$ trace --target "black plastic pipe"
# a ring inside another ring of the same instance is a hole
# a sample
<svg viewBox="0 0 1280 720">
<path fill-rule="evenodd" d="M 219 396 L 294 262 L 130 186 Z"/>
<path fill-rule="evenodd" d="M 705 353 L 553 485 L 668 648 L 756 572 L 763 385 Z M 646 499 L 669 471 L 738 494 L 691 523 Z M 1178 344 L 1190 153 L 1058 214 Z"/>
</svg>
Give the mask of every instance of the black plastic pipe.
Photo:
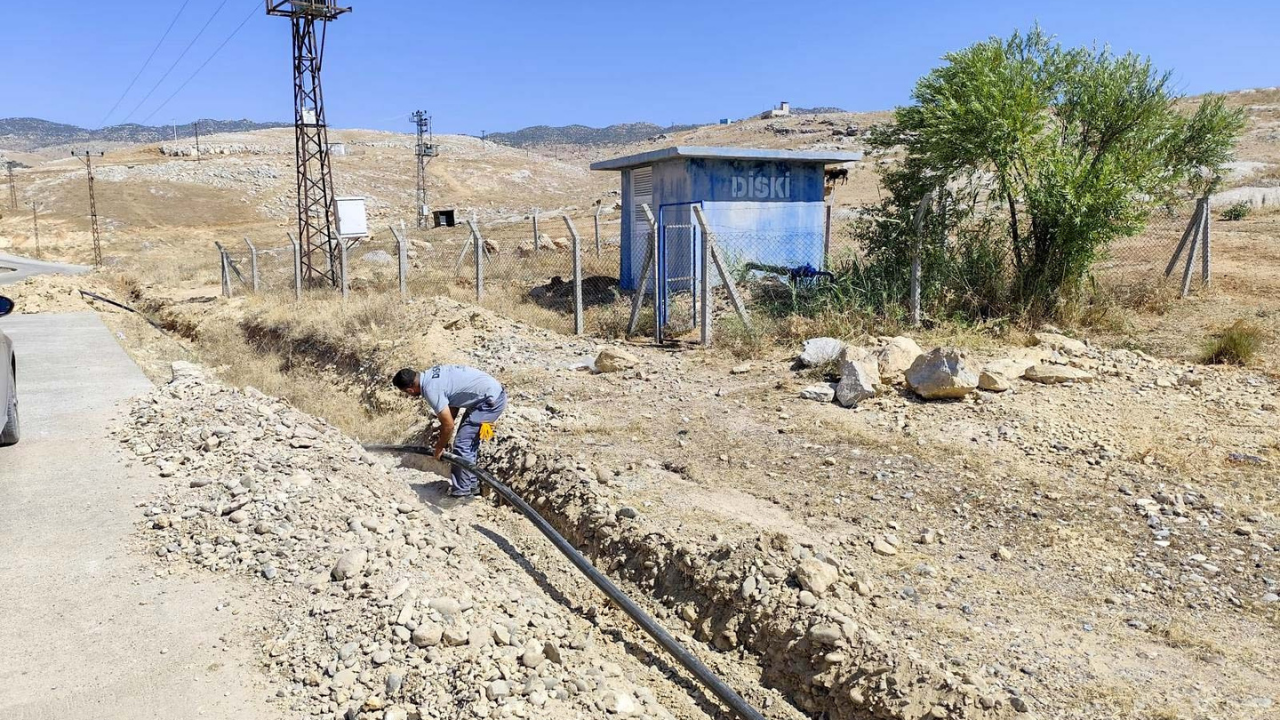
<svg viewBox="0 0 1280 720">
<path fill-rule="evenodd" d="M 598 570 L 526 502 L 507 486 L 473 463 L 447 450 L 442 456 L 444 460 L 474 473 L 504 499 L 519 510 L 545 536 L 595 585 L 630 616 L 636 623 L 710 691 L 733 710 L 743 720 L 764 720 L 763 716 L 686 649 L 661 626 Z M 405 445 L 364 445 L 366 450 L 377 452 L 395 452 L 433 456 L 434 450 L 425 446 Z"/>
</svg>

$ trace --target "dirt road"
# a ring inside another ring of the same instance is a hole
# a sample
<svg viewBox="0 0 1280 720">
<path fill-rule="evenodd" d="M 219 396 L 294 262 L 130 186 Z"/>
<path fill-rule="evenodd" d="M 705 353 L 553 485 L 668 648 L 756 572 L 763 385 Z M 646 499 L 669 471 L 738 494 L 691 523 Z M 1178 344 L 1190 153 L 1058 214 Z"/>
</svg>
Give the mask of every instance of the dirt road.
<svg viewBox="0 0 1280 720">
<path fill-rule="evenodd" d="M 159 480 L 120 459 L 109 434 L 119 402 L 149 390 L 151 385 L 93 313 L 9 317 L 0 323 L 17 348 L 24 437 L 19 445 L 0 450 L 0 609 L 0 718 L 267 718 L 279 715 L 266 704 L 267 691 L 252 666 L 253 653 L 242 629 L 251 626 L 253 604 L 216 581 L 161 577 L 132 546 L 136 499 L 149 496 Z"/>
</svg>

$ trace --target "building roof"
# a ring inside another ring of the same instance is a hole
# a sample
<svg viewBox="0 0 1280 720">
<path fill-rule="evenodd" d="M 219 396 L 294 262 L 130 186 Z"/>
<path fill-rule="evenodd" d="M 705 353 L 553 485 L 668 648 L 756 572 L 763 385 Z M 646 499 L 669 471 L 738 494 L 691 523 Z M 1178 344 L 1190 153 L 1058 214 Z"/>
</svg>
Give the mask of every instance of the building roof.
<svg viewBox="0 0 1280 720">
<path fill-rule="evenodd" d="M 596 162 L 590 166 L 592 170 L 619 170 L 645 166 L 661 161 L 676 158 L 708 158 L 738 160 L 776 160 L 833 164 L 862 160 L 863 152 L 811 151 L 800 151 L 731 147 L 674 146 L 643 153 Z"/>
</svg>

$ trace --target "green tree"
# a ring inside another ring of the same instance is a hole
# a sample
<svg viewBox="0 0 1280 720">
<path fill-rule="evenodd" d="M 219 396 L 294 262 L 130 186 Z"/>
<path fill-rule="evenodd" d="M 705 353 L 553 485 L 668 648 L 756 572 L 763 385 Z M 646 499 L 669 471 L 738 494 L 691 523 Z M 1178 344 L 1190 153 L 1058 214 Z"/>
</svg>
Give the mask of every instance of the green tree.
<svg viewBox="0 0 1280 720">
<path fill-rule="evenodd" d="M 1220 97 L 1206 97 L 1189 115 L 1178 111 L 1169 73 L 1158 72 L 1149 60 L 1130 53 L 1119 57 L 1106 48 L 1065 49 L 1037 28 L 1005 39 L 994 38 L 946 56 L 946 63 L 919 80 L 913 92 L 914 104 L 897 109 L 894 122 L 873 136 L 873 147 L 905 149 L 905 160 L 882 173 L 890 198 L 872 213 L 866 231 L 874 273 L 900 288 L 913 229 L 910 219 L 921 198 L 931 191 L 939 209 L 929 221 L 925 256 L 929 294 L 936 302 L 958 301 L 969 311 L 1019 310 L 1037 315 L 1054 313 L 1063 294 L 1078 289 L 1112 240 L 1140 232 L 1150 210 L 1181 193 L 1206 191 L 1230 155 L 1244 123 L 1242 112 L 1227 109 Z"/>
</svg>

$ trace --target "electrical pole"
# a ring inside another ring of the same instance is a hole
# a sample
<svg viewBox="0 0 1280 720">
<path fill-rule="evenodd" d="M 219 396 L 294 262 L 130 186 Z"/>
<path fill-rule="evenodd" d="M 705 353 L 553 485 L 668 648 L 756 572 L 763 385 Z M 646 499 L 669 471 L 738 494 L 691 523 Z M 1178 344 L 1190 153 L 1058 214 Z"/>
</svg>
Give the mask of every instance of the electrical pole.
<svg viewBox="0 0 1280 720">
<path fill-rule="evenodd" d="M 36 259 L 42 259 L 38 227 L 38 211 L 43 205 L 34 201 L 28 203 L 32 210 L 33 230 L 34 234 L 35 250 Z"/>
<path fill-rule="evenodd" d="M 11 206 L 11 209 L 18 210 L 18 206 L 14 169 L 17 164 L 14 160 L 6 162 L 7 168 Z"/>
<path fill-rule="evenodd" d="M 413 112 L 411 119 L 415 122 L 417 135 L 416 155 L 417 161 L 417 227 L 422 228 L 428 227 L 428 198 L 426 182 L 426 169 L 430 159 L 437 155 L 437 149 L 434 144 L 431 116 L 422 110 Z"/>
<path fill-rule="evenodd" d="M 178 139 L 176 128 L 176 119 L 172 119 L 171 122 L 172 126 L 173 140 L 176 143 Z"/>
<path fill-rule="evenodd" d="M 100 266 L 102 262 L 101 245 L 95 195 L 92 162 L 93 152 L 88 150 L 72 151 L 72 155 L 81 159 L 87 170 L 90 207 L 91 230 L 93 244 L 94 266 Z M 104 153 L 100 151 L 96 153 L 98 157 L 103 157 Z"/>
<path fill-rule="evenodd" d="M 336 288 L 340 284 L 336 267 L 339 262 L 332 203 L 333 189 L 321 80 L 324 46 L 328 23 L 352 9 L 339 7 L 331 0 L 266 0 L 266 14 L 290 18 L 292 29 L 295 113 L 295 140 L 298 232 L 303 277 L 311 283 L 325 283 Z"/>
</svg>

